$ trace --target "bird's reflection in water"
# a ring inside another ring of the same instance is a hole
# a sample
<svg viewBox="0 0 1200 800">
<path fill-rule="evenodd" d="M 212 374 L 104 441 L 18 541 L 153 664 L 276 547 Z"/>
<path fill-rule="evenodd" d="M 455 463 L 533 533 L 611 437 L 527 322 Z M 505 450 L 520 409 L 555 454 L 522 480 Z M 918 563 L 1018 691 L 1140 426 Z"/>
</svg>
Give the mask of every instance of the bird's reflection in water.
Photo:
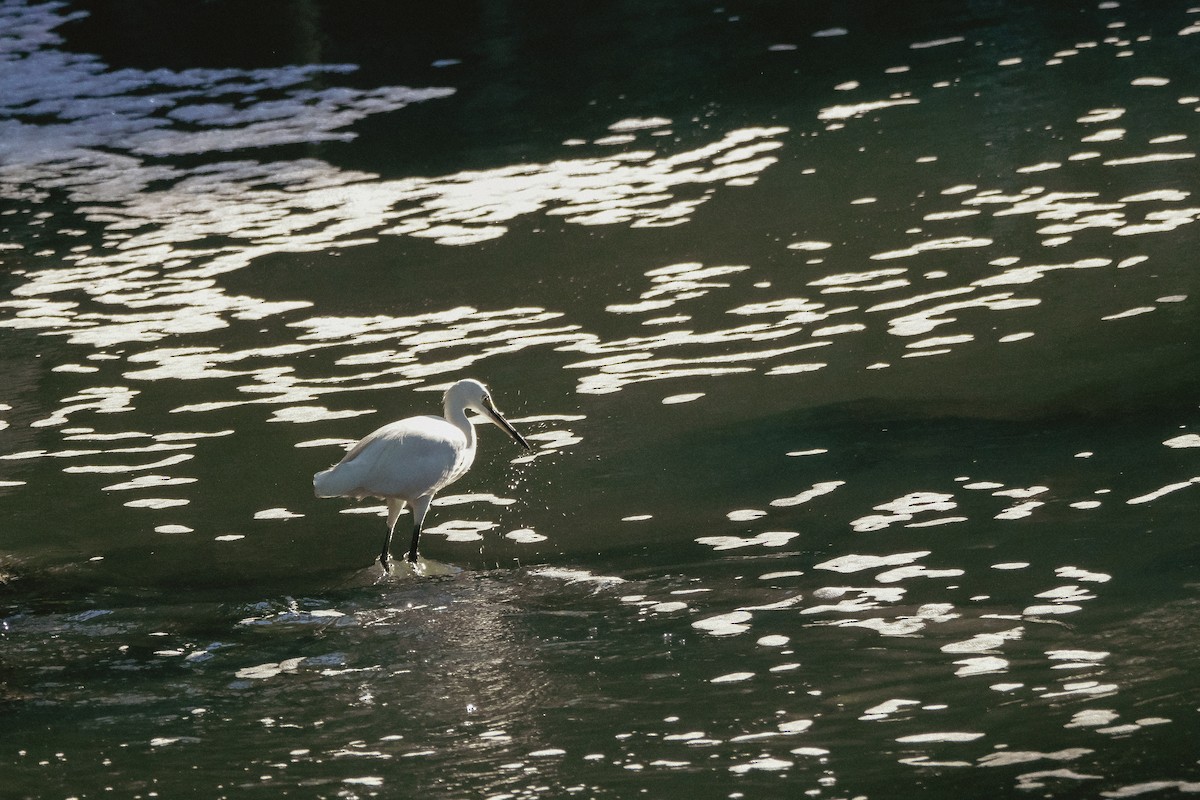
<svg viewBox="0 0 1200 800">
<path fill-rule="evenodd" d="M 345 617 L 323 629 L 320 648 L 355 654 L 338 669 L 322 671 L 327 678 L 311 688 L 322 696 L 312 698 L 325 735 L 346 737 L 343 743 L 326 739 L 328 755 L 353 754 L 387 759 L 420 758 L 427 768 L 444 759 L 464 788 L 484 774 L 493 787 L 527 777 L 511 767 L 517 757 L 554 748 L 555 743 L 530 708 L 556 708 L 586 693 L 579 676 L 554 670 L 547 642 L 587 636 L 587 624 L 538 611 L 561 606 L 563 592 L 590 592 L 590 588 L 525 570 L 473 572 L 445 562 L 421 558 L 414 564 L 400 563 L 389 573 L 381 573 L 376 564 L 356 571 L 337 588 L 331 587 L 330 598 L 346 591 L 350 600 L 314 601 L 339 607 Z M 343 727 L 346 704 L 384 713 L 391 727 L 376 741 L 363 741 L 361 727 Z M 473 755 L 468 769 L 463 766 L 464 749 Z"/>
</svg>

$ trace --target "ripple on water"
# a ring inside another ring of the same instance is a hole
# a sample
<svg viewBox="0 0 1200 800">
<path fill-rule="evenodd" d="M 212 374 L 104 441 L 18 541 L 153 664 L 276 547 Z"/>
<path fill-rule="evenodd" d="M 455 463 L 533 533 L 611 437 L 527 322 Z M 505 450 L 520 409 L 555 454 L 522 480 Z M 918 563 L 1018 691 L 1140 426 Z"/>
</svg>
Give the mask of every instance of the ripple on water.
<svg viewBox="0 0 1200 800">
<path fill-rule="evenodd" d="M 760 546 L 770 548 L 782 547 L 800 534 L 796 532 L 782 531 L 760 533 L 750 537 L 722 536 L 698 537 L 696 542 L 710 546 L 716 551 L 739 549 L 749 547 Z"/>
</svg>

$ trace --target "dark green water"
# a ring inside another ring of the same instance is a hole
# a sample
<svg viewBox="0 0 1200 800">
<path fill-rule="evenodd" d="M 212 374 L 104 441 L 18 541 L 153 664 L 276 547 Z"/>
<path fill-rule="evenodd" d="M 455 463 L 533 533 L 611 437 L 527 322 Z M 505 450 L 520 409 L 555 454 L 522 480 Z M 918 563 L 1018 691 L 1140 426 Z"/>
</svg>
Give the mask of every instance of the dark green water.
<svg viewBox="0 0 1200 800">
<path fill-rule="evenodd" d="M 1175 797 L 1200 792 L 1200 539 L 1200 372 L 1196 366 L 1200 7 L 1183 3 L 763 3 L 724 4 L 0 3 L 0 762 L 0 796 L 18 798 L 281 797 L 610 798 Z M 392 418 L 437 411 L 442 386 L 479 377 L 536 448 L 531 458 L 484 425 L 477 464 L 430 512 L 420 573 L 379 571 L 380 506 L 312 498 L 310 475 L 339 459 L 343 446 Z"/>
</svg>

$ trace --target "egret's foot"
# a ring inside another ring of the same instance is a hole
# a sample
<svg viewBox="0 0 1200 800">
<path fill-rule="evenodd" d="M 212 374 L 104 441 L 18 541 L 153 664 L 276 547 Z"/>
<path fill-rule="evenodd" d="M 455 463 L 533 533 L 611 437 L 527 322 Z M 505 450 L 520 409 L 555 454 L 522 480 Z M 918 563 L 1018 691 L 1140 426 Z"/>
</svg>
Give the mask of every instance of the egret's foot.
<svg viewBox="0 0 1200 800">
<path fill-rule="evenodd" d="M 389 575 L 392 570 L 390 553 L 385 552 L 381 554 L 379 561 L 385 573 Z"/>
<path fill-rule="evenodd" d="M 416 564 L 418 560 L 418 555 L 416 549 L 413 549 L 408 552 L 406 556 L 406 560 L 411 564 Z"/>
</svg>

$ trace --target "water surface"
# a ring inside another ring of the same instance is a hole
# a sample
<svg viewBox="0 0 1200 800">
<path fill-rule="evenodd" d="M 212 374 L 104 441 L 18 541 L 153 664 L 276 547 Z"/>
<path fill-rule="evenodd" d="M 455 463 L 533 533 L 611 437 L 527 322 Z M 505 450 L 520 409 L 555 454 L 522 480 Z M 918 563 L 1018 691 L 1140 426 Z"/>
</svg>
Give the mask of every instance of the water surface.
<svg viewBox="0 0 1200 800">
<path fill-rule="evenodd" d="M 0 769 L 12 796 L 605 797 L 1175 796 L 1200 791 L 1195 513 L 1200 492 L 1196 274 L 1199 9 L 1182 2 L 1031 9 L 1008 4 L 648 5 L 600 9 L 300 5 L 247 9 L 219 2 L 150 16 L 137 5 L 0 3 L 0 475 Z M 379 423 L 438 409 L 442 387 L 465 375 L 482 379 L 536 449 L 528 456 L 485 427 L 478 462 L 431 510 L 418 573 L 372 566 L 382 532 L 381 505 L 312 498 L 310 477 Z"/>
</svg>

